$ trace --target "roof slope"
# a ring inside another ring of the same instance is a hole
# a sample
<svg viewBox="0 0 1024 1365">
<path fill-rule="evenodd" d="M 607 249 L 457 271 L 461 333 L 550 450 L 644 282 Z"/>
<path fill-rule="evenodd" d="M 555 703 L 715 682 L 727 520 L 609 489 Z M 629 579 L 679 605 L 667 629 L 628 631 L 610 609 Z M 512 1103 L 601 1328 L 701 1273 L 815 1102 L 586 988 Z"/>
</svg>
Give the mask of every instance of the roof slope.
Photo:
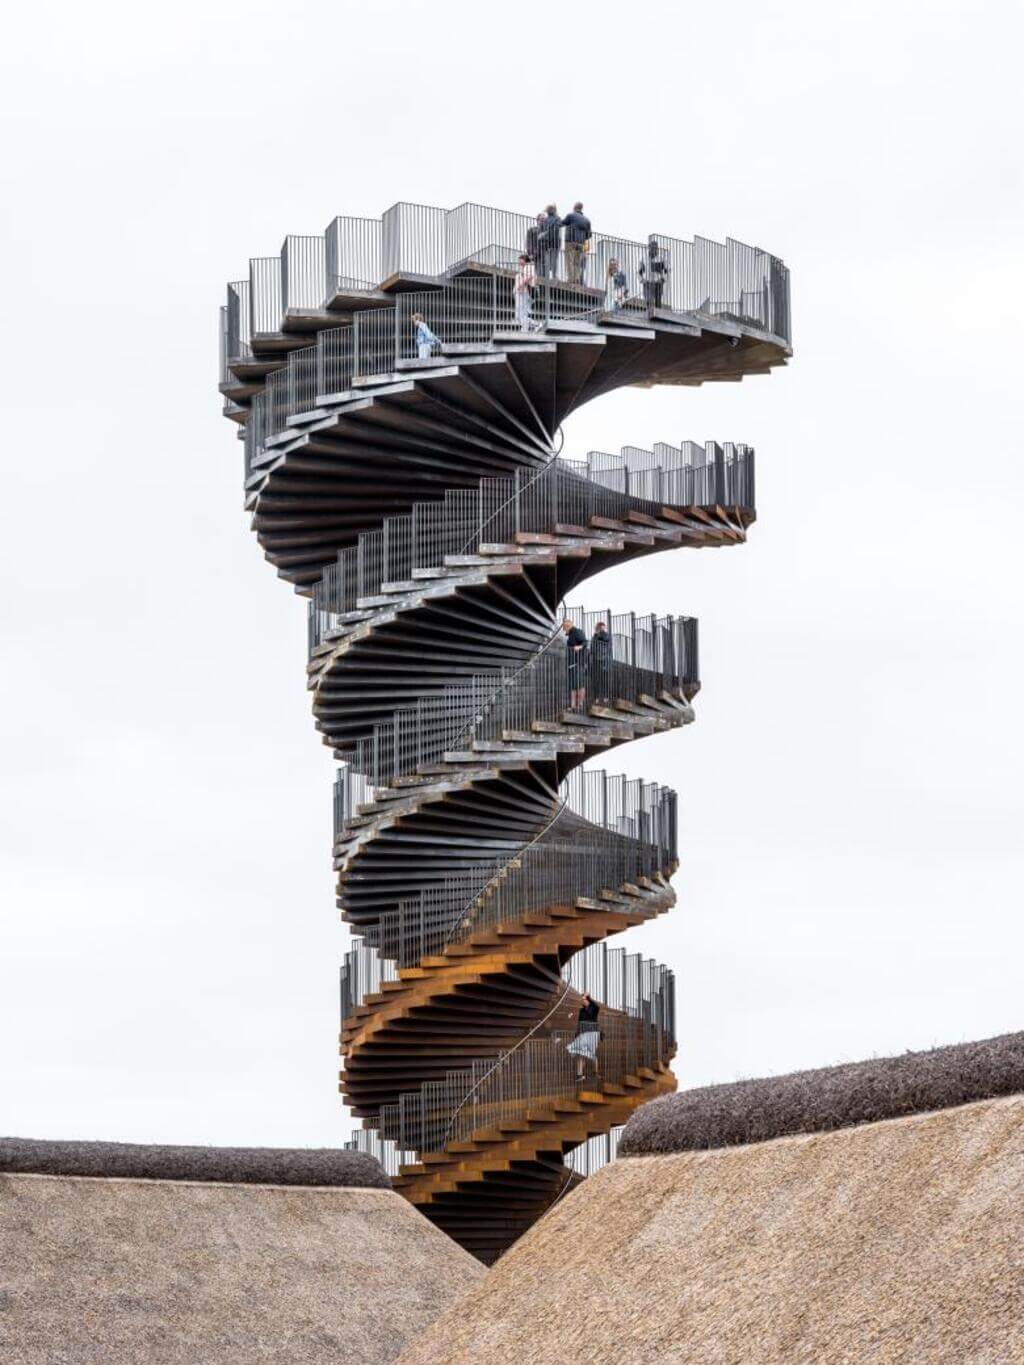
<svg viewBox="0 0 1024 1365">
<path fill-rule="evenodd" d="M 1024 1031 L 980 1041 L 777 1076 L 689 1090 L 653 1101 L 637 1112 L 626 1126 L 618 1151 L 620 1156 L 649 1155 L 762 1141 L 793 1133 L 822 1132 L 857 1124 L 955 1106 L 977 1100 L 1024 1092 Z"/>
<path fill-rule="evenodd" d="M 654 1361 L 683 1365 L 793 1365 L 824 1361 L 991 1365 L 1024 1359 L 1024 1097 L 1019 1095 L 827 1133 L 783 1138 L 752 1145 L 616 1161 L 583 1183 L 527 1234 L 453 1312 L 446 1313 L 402 1354 L 399 1365 L 551 1365 L 637 1365 Z"/>
<path fill-rule="evenodd" d="M 200 1183 L 0 1173 L 0 1359 L 26 1365 L 137 1365 L 245 1365 L 339 1361 L 383 1365 L 483 1273 L 481 1265 L 396 1194 L 384 1189 Z"/>
</svg>

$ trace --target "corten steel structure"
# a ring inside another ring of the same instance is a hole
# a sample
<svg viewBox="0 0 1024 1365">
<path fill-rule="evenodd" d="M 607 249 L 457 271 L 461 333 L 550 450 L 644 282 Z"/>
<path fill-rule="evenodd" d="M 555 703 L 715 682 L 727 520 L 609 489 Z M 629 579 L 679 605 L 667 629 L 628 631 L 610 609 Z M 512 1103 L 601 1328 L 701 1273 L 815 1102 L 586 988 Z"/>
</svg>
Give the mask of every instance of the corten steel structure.
<svg viewBox="0 0 1024 1365">
<path fill-rule="evenodd" d="M 553 232 L 538 241 L 532 218 L 468 204 L 452 210 L 398 203 L 377 219 L 336 218 L 322 236 L 286 238 L 280 256 L 254 259 L 222 309 L 222 395 L 245 443 L 245 502 L 264 555 L 309 603 L 309 685 L 317 728 L 338 759 L 334 851 L 339 905 L 356 938 L 341 972 L 342 1093 L 365 1125 L 354 1145 L 380 1155 L 400 1192 L 481 1259 L 493 1260 L 565 1190 L 611 1154 L 619 1125 L 645 1100 L 673 1089 L 674 1005 L 671 972 L 606 944 L 608 936 L 669 909 L 677 857 L 675 795 L 668 789 L 580 767 L 587 758 L 629 740 L 689 723 L 698 682 L 696 622 L 688 618 L 564 607 L 566 594 L 616 560 L 672 548 L 740 544 L 754 515 L 753 450 L 739 445 L 666 444 L 563 458 L 561 423 L 579 405 L 621 386 L 691 385 L 767 372 L 790 355 L 788 271 L 776 257 L 739 243 L 651 236 L 644 244 L 596 233 L 583 253 Z M 584 989 L 601 1003 L 596 1057 L 571 1052 Z M 529 245 L 539 273 L 532 295 L 515 294 L 517 256 Z M 558 625 L 568 615 L 592 643 L 571 655 Z"/>
</svg>

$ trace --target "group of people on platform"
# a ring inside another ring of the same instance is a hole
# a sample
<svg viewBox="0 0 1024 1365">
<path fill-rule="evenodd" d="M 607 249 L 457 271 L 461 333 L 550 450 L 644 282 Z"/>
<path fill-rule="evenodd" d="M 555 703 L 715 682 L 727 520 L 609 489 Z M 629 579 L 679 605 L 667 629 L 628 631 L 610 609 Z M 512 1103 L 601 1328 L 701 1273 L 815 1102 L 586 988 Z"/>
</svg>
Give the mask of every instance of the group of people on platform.
<svg viewBox="0 0 1024 1365">
<path fill-rule="evenodd" d="M 625 261 L 614 255 L 607 259 L 602 280 L 587 284 L 587 264 L 593 248 L 593 227 L 581 201 L 576 201 L 571 212 L 560 217 L 555 204 L 548 204 L 527 230 L 524 251 L 519 254 L 514 272 L 513 295 L 515 326 L 522 331 L 540 330 L 542 323 L 532 306 L 545 287 L 557 283 L 604 292 L 604 311 L 617 313 L 635 299 L 649 310 L 663 307 L 671 270 L 670 255 L 653 233 L 648 239 L 646 250 L 634 264 L 632 281 Z M 442 348 L 442 343 L 419 312 L 411 315 L 418 358 L 427 359 Z"/>
<path fill-rule="evenodd" d="M 565 618 L 560 629 L 565 636 L 569 703 L 571 711 L 582 711 L 586 705 L 588 684 L 592 692 L 592 700 L 598 704 L 610 702 L 612 686 L 612 637 L 605 622 L 601 621 L 595 625 L 593 636 L 588 640 L 583 630 L 573 622 L 571 618 Z"/>
<path fill-rule="evenodd" d="M 561 218 L 554 204 L 549 204 L 527 231 L 524 251 L 518 257 L 513 288 L 516 325 L 522 330 L 537 330 L 540 325 L 531 315 L 531 305 L 543 282 L 564 280 L 568 286 L 587 287 L 587 263 L 592 251 L 593 237 L 591 221 L 586 215 L 582 201 L 576 201 L 571 213 Z M 606 311 L 615 312 L 626 306 L 637 283 L 645 308 L 662 308 L 671 267 L 669 254 L 653 233 L 648 239 L 646 252 L 635 265 L 636 278 L 632 287 L 624 262 L 614 255 L 607 260 L 602 281 L 595 281 L 591 288 L 604 290 Z"/>
</svg>

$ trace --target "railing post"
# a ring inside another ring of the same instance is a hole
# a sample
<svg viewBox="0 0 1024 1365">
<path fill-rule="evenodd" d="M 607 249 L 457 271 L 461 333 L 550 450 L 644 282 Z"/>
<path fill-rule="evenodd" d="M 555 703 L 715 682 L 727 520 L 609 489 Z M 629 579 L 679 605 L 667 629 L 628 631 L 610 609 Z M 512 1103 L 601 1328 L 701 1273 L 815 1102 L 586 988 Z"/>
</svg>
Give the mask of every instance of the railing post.
<svg viewBox="0 0 1024 1365">
<path fill-rule="evenodd" d="M 722 506 L 727 504 L 726 470 L 725 453 L 723 447 L 715 441 L 714 448 L 715 490 L 715 505 Z"/>
</svg>

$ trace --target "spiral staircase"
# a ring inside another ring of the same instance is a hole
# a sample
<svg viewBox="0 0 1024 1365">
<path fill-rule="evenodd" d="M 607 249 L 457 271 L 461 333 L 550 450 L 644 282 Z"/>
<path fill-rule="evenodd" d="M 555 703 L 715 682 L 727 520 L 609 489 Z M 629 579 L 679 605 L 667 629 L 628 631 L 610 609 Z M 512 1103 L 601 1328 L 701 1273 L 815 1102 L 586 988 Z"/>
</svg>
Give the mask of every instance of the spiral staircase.
<svg viewBox="0 0 1024 1365">
<path fill-rule="evenodd" d="M 562 423 L 580 405 L 617 387 L 732 381 L 784 364 L 789 354 L 788 274 L 778 259 L 740 244 L 658 239 L 656 247 L 594 235 L 593 261 L 633 262 L 633 280 L 644 277 L 644 251 L 665 253 L 668 289 L 607 291 L 559 272 L 538 283 L 526 320 L 514 305 L 511 264 L 528 220 L 467 204 L 451 212 L 399 204 L 376 220 L 335 219 L 321 238 L 287 238 L 280 258 L 256 258 L 222 310 L 221 391 L 244 444 L 245 503 L 265 556 L 309 603 L 308 681 L 316 727 L 337 759 L 334 854 L 339 906 L 355 937 L 342 969 L 342 1094 L 364 1125 L 354 1144 L 380 1155 L 401 1193 L 484 1262 L 493 1260 L 578 1179 L 588 1163 L 566 1158 L 611 1135 L 638 1105 L 675 1087 L 672 973 L 606 940 L 671 908 L 677 856 L 673 792 L 580 765 L 618 744 L 689 724 L 699 683 L 695 621 L 563 606 L 568 593 L 615 561 L 675 548 L 739 545 L 754 517 L 753 451 L 744 446 L 667 444 L 571 460 L 560 454 Z M 574 1040 L 583 991 L 601 1003 L 596 1058 L 581 1054 Z M 565 618 L 608 641 L 570 662 L 559 626 Z M 423 319 L 438 341 L 421 351 L 414 328 Z"/>
</svg>

